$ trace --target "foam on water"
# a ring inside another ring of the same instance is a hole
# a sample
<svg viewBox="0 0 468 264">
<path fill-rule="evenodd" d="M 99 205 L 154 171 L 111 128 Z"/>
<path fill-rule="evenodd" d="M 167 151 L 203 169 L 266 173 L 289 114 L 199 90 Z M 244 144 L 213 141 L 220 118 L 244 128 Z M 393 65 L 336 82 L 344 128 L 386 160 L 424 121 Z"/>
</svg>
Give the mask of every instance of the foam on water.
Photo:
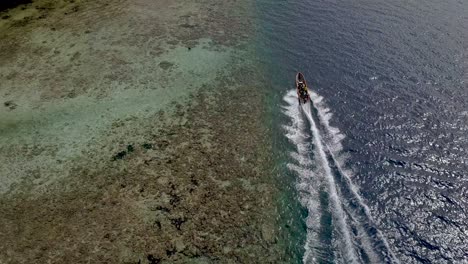
<svg viewBox="0 0 468 264">
<path fill-rule="evenodd" d="M 317 262 L 317 253 L 312 251 L 312 245 L 315 245 L 319 243 L 318 234 L 318 228 L 320 224 L 320 206 L 318 202 L 318 195 L 317 190 L 311 182 L 314 177 L 314 172 L 311 166 L 313 162 L 307 154 L 310 148 L 308 137 L 305 132 L 305 124 L 300 117 L 300 110 L 295 103 L 298 99 L 292 91 L 284 97 L 287 105 L 283 107 L 283 112 L 291 118 L 291 123 L 282 127 L 286 132 L 286 137 L 296 146 L 296 151 L 291 152 L 290 155 L 295 162 L 296 163 L 289 163 L 288 168 L 293 171 L 296 172 L 299 177 L 296 187 L 299 193 L 301 203 L 308 211 L 308 217 L 306 223 L 308 229 L 306 242 L 304 259 L 308 259 L 308 262 Z"/>
<path fill-rule="evenodd" d="M 342 238 L 342 248 L 344 261 L 348 263 L 357 263 L 358 260 L 350 234 L 351 232 L 346 221 L 346 215 L 342 207 L 332 172 L 325 153 L 320 134 L 310 114 L 310 104 L 304 105 L 304 111 L 311 125 L 312 136 L 313 136 L 312 142 L 315 147 L 314 153 L 317 158 L 317 166 L 314 170 L 308 169 L 304 166 L 302 167 L 290 165 L 289 167 L 298 173 L 299 179 L 298 189 L 301 194 L 301 203 L 308 209 L 309 215 L 307 222 L 308 231 L 305 249 L 306 251 L 303 260 L 306 263 L 316 262 L 316 253 L 311 250 L 317 245 L 314 245 L 318 240 L 314 231 L 320 225 L 318 216 L 319 212 L 319 205 L 314 202 L 319 199 L 316 186 L 312 182 L 319 182 L 322 176 L 328 184 L 329 195 L 333 206 L 333 214 L 334 220 L 339 224 L 339 231 Z M 288 128 L 289 132 L 297 128 L 296 133 L 289 133 L 286 135 L 297 147 L 298 153 L 292 156 L 300 155 L 306 160 L 308 156 L 307 149 L 307 143 L 302 140 L 306 137 L 301 135 L 301 132 L 305 134 L 305 125 L 301 119 L 299 110 L 297 106 L 297 99 L 294 91 L 290 91 L 284 98 L 289 105 L 285 109 L 285 113 L 292 118 L 292 124 Z"/>
<path fill-rule="evenodd" d="M 342 140 L 346 137 L 339 129 L 330 125 L 330 121 L 333 115 L 321 96 L 312 91 L 311 95 L 313 106 L 309 103 L 300 107 L 298 106 L 295 91 L 289 91 L 284 98 L 287 105 L 283 107 L 283 113 L 290 117 L 291 123 L 284 126 L 286 136 L 295 146 L 297 150 L 290 153 L 293 162 L 288 164 L 288 168 L 298 174 L 298 182 L 296 187 L 300 195 L 300 203 L 309 210 L 306 222 L 308 230 L 303 263 L 317 263 L 325 253 L 318 237 L 321 226 L 320 217 L 325 211 L 330 210 L 333 221 L 333 229 L 336 235 L 333 246 L 338 250 L 334 256 L 336 262 L 353 263 L 365 262 L 378 263 L 383 262 L 398 263 L 385 238 L 380 231 L 376 228 L 368 207 L 360 195 L 358 190 L 351 180 L 353 172 L 346 167 L 347 156 L 343 153 Z M 322 208 L 319 202 L 319 189 L 325 185 L 331 203 L 330 208 Z M 314 120 L 313 113 L 318 116 L 318 123 Z M 308 132 L 307 122 L 311 126 Z M 364 257 L 361 252 L 365 253 Z"/>
<path fill-rule="evenodd" d="M 356 254 L 351 236 L 351 231 L 349 226 L 346 221 L 347 217 L 343 209 L 338 192 L 336 185 L 335 180 L 332 173 L 330 165 L 325 152 L 325 147 L 322 142 L 322 138 L 313 118 L 311 114 L 310 108 L 310 104 L 306 104 L 303 108 L 306 116 L 311 124 L 311 130 L 313 137 L 313 142 L 316 147 L 316 152 L 318 160 L 322 166 L 327 181 L 329 186 L 329 195 L 331 199 L 333 205 L 334 215 L 334 220 L 338 223 L 340 232 L 344 243 L 343 248 L 344 253 L 345 261 L 349 263 L 358 263 L 358 258 Z"/>
<path fill-rule="evenodd" d="M 338 128 L 331 126 L 330 122 L 332 115 L 331 110 L 327 106 L 323 100 L 323 97 L 314 92 L 311 92 L 311 97 L 314 107 L 317 111 L 317 115 L 320 123 L 323 127 L 326 135 L 330 140 L 331 147 L 329 149 L 329 153 L 333 161 L 336 168 L 345 180 L 348 188 L 353 198 L 364 212 L 364 215 L 359 222 L 365 221 L 367 225 L 377 231 L 374 239 L 383 244 L 384 249 L 387 254 L 385 254 L 389 261 L 396 263 L 400 263 L 390 248 L 386 239 L 380 231 L 374 226 L 374 222 L 370 212 L 370 210 L 359 193 L 358 188 L 353 184 L 351 180 L 353 172 L 345 167 L 346 158 L 342 153 L 342 146 L 341 142 L 345 137 Z M 362 235 L 363 243 L 368 248 L 372 247 L 370 239 L 364 230 L 364 227 L 361 223 L 357 228 Z M 358 214 L 355 211 L 354 218 L 359 218 Z M 378 259 L 374 253 L 374 259 Z"/>
</svg>

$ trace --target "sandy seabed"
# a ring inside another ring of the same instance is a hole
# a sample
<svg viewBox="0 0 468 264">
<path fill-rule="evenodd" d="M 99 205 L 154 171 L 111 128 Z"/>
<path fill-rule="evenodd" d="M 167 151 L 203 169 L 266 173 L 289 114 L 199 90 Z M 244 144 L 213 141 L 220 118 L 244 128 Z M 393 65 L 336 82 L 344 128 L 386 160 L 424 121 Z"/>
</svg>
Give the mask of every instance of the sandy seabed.
<svg viewBox="0 0 468 264">
<path fill-rule="evenodd" d="M 261 121 L 266 113 L 262 103 L 265 97 L 258 67 L 249 58 L 256 56 L 249 44 L 254 33 L 252 26 L 252 3 L 246 0 L 238 1 L 193 0 L 185 1 L 116 0 L 88 1 L 84 0 L 52 1 L 40 0 L 0 13 L 0 196 L 0 263 L 277 263 L 290 261 L 282 245 L 278 225 L 276 196 L 278 192 L 270 168 L 272 161 L 268 129 Z"/>
</svg>

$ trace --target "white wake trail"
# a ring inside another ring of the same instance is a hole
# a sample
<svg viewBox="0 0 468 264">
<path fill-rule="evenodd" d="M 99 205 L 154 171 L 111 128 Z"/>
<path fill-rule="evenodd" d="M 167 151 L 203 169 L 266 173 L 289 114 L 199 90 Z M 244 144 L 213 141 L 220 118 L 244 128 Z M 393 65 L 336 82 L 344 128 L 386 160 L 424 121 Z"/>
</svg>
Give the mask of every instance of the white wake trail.
<svg viewBox="0 0 468 264">
<path fill-rule="evenodd" d="M 353 197 L 364 211 L 367 220 L 373 223 L 373 219 L 368 206 L 367 206 L 359 192 L 358 188 L 354 185 L 351 179 L 352 175 L 352 171 L 344 168 L 345 160 L 347 158 L 337 158 L 341 156 L 342 146 L 341 142 L 345 137 L 338 128 L 336 128 L 330 125 L 330 121 L 332 114 L 330 110 L 323 101 L 323 97 L 314 92 L 311 92 L 311 98 L 318 115 L 319 121 L 324 128 L 326 133 L 330 140 L 332 147 L 328 148 L 331 157 L 334 161 L 336 167 L 345 180 Z M 378 238 L 383 244 L 389 255 L 388 257 L 395 263 L 400 263 L 391 249 L 384 235 L 376 228 Z M 364 243 L 368 252 L 367 253 L 371 255 L 371 259 L 377 258 L 372 252 L 369 239 L 366 234 L 364 238 Z M 362 225 L 359 226 L 360 233 L 364 233 Z"/>
<path fill-rule="evenodd" d="M 325 174 L 325 177 L 328 182 L 329 191 L 329 195 L 331 199 L 333 205 L 334 211 L 334 217 L 339 225 L 340 232 L 344 243 L 343 247 L 347 264 L 348 263 L 358 263 L 359 258 L 356 254 L 353 243 L 351 239 L 351 231 L 346 221 L 346 215 L 342 207 L 336 186 L 335 180 L 333 175 L 331 169 L 329 162 L 327 159 L 325 150 L 320 133 L 312 117 L 311 112 L 310 103 L 303 105 L 304 112 L 310 122 L 314 145 L 316 146 L 316 152 Z"/>
<path fill-rule="evenodd" d="M 300 110 L 297 104 L 297 98 L 295 92 L 290 92 L 283 98 L 287 105 L 283 107 L 283 113 L 290 117 L 291 123 L 282 127 L 286 130 L 286 137 L 296 146 L 296 152 L 291 152 L 290 155 L 296 163 L 287 164 L 289 169 L 297 173 L 298 177 L 298 182 L 296 188 L 299 194 L 301 204 L 308 210 L 308 216 L 306 221 L 307 229 L 307 233 L 304 257 L 303 256 L 304 263 L 317 263 L 319 252 L 315 252 L 314 249 L 320 242 L 318 236 L 320 225 L 320 206 L 318 202 L 319 198 L 318 196 L 316 174 L 312 168 L 313 162 L 308 154 L 310 150 L 310 143 L 305 128 L 305 124 L 300 115 Z"/>
<path fill-rule="evenodd" d="M 329 254 L 328 250 L 323 251 L 327 244 L 322 245 L 319 236 L 322 225 L 320 218 L 323 213 L 331 209 L 334 226 L 339 235 L 333 244 L 341 249 L 335 255 L 337 262 L 352 263 L 360 263 L 362 257 L 357 249 L 361 247 L 366 254 L 370 263 L 380 263 L 383 259 L 376 253 L 375 236 L 384 245 L 383 252 L 385 260 L 394 263 L 398 263 L 385 238 L 377 228 L 377 235 L 369 236 L 367 224 L 373 223 L 369 209 L 360 195 L 358 190 L 351 180 L 352 171 L 345 168 L 347 156 L 343 154 L 341 142 L 345 137 L 338 128 L 331 126 L 329 122 L 333 115 L 331 111 L 326 105 L 322 97 L 312 91 L 313 109 L 317 111 L 318 121 L 321 128 L 316 123 L 312 115 L 312 107 L 311 103 L 298 107 L 297 98 L 295 91 L 291 91 L 283 98 L 287 105 L 283 107 L 283 113 L 291 118 L 291 124 L 283 126 L 286 132 L 286 136 L 295 146 L 297 151 L 292 151 L 290 155 L 294 162 L 287 165 L 289 169 L 297 173 L 298 177 L 297 189 L 300 197 L 301 204 L 308 210 L 307 225 L 307 235 L 303 263 L 317 263 L 325 255 Z M 320 192 L 322 181 L 327 190 L 331 207 L 321 208 L 319 191 Z M 345 183 L 346 192 L 351 194 L 349 202 L 345 194 L 341 193 L 332 168 L 336 169 Z M 355 202 L 364 212 L 364 216 L 352 206 Z M 310 130 L 312 137 L 307 133 L 305 119 L 310 123 Z M 302 113 L 308 118 L 303 119 Z M 321 134 L 322 127 L 325 133 Z M 314 153 L 314 158 L 309 154 Z M 351 230 L 355 230 L 356 234 Z"/>
</svg>

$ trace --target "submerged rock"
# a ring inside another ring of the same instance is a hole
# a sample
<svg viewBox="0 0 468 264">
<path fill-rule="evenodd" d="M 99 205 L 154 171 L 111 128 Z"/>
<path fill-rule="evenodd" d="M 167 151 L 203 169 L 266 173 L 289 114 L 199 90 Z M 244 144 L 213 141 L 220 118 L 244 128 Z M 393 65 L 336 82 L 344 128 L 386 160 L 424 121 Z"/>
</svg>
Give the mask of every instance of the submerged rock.
<svg viewBox="0 0 468 264">
<path fill-rule="evenodd" d="M 176 229 L 180 231 L 181 229 L 181 225 L 186 222 L 186 219 L 183 217 L 178 217 L 180 218 L 171 219 L 171 224 L 173 224 L 176 228 Z"/>
<path fill-rule="evenodd" d="M 127 152 L 126 151 L 122 151 L 118 153 L 111 159 L 114 161 L 123 159 L 127 154 Z"/>
<path fill-rule="evenodd" d="M 134 149 L 133 145 L 128 145 L 127 147 L 127 151 L 130 153 L 134 151 Z"/>
<path fill-rule="evenodd" d="M 187 23 L 183 23 L 185 24 L 181 24 L 180 27 L 187 28 L 191 29 L 196 27 L 196 25 Z"/>
<path fill-rule="evenodd" d="M 161 61 L 163 62 L 159 63 L 160 68 L 164 69 L 165 70 L 166 70 L 174 66 L 174 63 L 172 63 L 168 61 Z"/>
<path fill-rule="evenodd" d="M 9 108 L 9 110 L 13 110 L 16 109 L 17 105 L 16 103 L 15 103 L 11 100 L 9 101 L 4 102 L 4 106 Z"/>
<path fill-rule="evenodd" d="M 10 0 L 8 1 L 0 1 L 0 11 L 16 7 L 17 6 L 23 4 L 28 4 L 32 2 L 31 0 Z"/>
<path fill-rule="evenodd" d="M 169 257 L 175 254 L 176 252 L 177 254 L 177 250 L 174 248 L 170 249 L 167 249 L 166 251 L 166 255 Z"/>
<path fill-rule="evenodd" d="M 142 147 L 145 149 L 152 149 L 153 145 L 148 143 L 144 143 L 143 145 L 142 143 Z"/>
<path fill-rule="evenodd" d="M 159 264 L 161 262 L 161 258 L 154 257 L 152 254 L 148 254 L 147 258 L 150 264 Z"/>
</svg>

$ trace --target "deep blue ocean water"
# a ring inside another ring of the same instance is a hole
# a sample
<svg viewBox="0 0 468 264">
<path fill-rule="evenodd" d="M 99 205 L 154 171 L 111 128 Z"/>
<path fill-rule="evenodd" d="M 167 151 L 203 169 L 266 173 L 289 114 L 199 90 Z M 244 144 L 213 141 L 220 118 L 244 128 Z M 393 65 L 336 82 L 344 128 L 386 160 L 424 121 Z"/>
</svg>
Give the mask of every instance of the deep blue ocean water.
<svg viewBox="0 0 468 264">
<path fill-rule="evenodd" d="M 259 56 L 268 69 L 270 78 L 269 89 L 277 136 L 276 147 L 281 154 L 281 175 L 290 182 L 299 206 L 290 205 L 288 212 L 297 241 L 291 243 L 292 250 L 306 263 L 468 263 L 468 2 L 459 0 L 436 1 L 368 0 L 347 1 L 343 0 L 258 0 L 259 35 L 258 46 Z M 310 107 L 298 107 L 293 88 L 294 75 L 298 70 L 304 73 L 313 92 L 313 101 Z"/>
</svg>

